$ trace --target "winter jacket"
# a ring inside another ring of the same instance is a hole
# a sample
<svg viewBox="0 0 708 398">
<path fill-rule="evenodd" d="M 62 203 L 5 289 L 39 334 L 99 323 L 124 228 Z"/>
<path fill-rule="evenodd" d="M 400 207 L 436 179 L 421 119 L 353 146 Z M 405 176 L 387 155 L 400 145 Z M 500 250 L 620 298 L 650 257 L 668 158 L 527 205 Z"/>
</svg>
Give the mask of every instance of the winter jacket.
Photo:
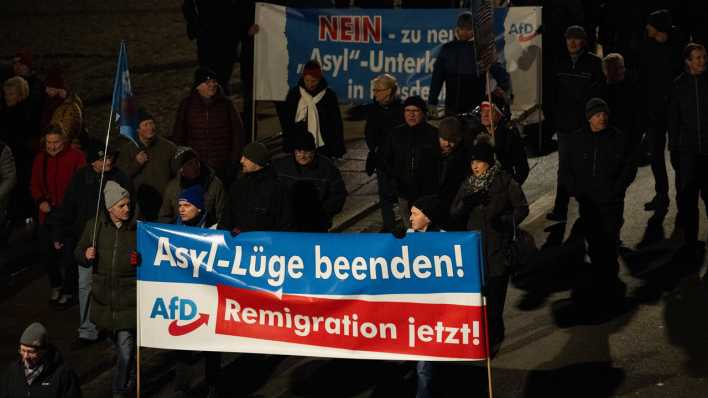
<svg viewBox="0 0 708 398">
<path fill-rule="evenodd" d="M 383 150 L 383 157 L 386 171 L 391 177 L 398 196 L 413 201 L 419 197 L 426 195 L 437 194 L 439 188 L 440 152 L 437 129 L 426 122 L 412 127 L 405 123 L 393 129 Z"/>
<path fill-rule="evenodd" d="M 521 137 L 519 131 L 514 127 L 510 127 L 506 121 L 502 120 L 498 126 L 495 126 L 495 132 L 493 142 L 488 142 L 494 147 L 495 157 L 505 171 L 512 176 L 519 185 L 523 185 L 528 176 L 530 171 L 527 154 Z M 471 134 L 472 144 L 475 145 L 489 138 L 488 131 L 481 123 L 478 119 L 474 126 L 470 130 Z"/>
<path fill-rule="evenodd" d="M 626 190 L 633 180 L 636 174 L 636 165 L 632 160 L 630 155 L 632 148 L 628 148 L 624 137 L 621 131 L 613 127 L 609 127 L 599 132 L 593 132 L 587 126 L 574 132 L 570 142 L 566 147 L 565 159 L 567 159 L 567 167 L 561 169 L 561 180 L 565 183 L 570 195 L 576 197 L 577 201 L 590 200 L 598 204 L 612 204 L 623 203 Z"/>
<path fill-rule="evenodd" d="M 684 64 L 682 52 L 687 41 L 675 27 L 669 34 L 669 40 L 664 43 L 659 43 L 652 39 L 646 38 L 642 46 L 640 56 L 640 87 L 642 88 L 643 102 L 646 115 L 651 117 L 654 113 L 666 114 L 673 80 L 683 72 Z"/>
<path fill-rule="evenodd" d="M 508 173 L 502 170 L 490 184 L 488 190 L 480 193 L 470 195 L 463 182 L 454 199 L 450 211 L 450 218 L 466 220 L 466 230 L 480 231 L 482 235 L 484 262 L 486 269 L 485 276 L 490 277 L 507 275 L 509 265 L 508 256 L 508 250 L 514 231 L 514 223 L 518 226 L 526 217 L 529 213 L 528 203 L 521 188 Z"/>
<path fill-rule="evenodd" d="M 33 163 L 30 189 L 32 197 L 37 206 L 46 200 L 49 204 L 53 210 L 61 205 L 66 191 L 69 185 L 71 179 L 78 169 L 86 164 L 85 156 L 82 152 L 67 146 L 55 156 L 50 156 L 44 151 L 38 153 Z M 44 223 L 47 214 L 40 212 L 39 217 L 40 223 Z"/>
<path fill-rule="evenodd" d="M 54 241 L 62 242 L 66 240 L 78 240 L 82 233 L 87 221 L 96 216 L 96 207 L 100 196 L 101 200 L 99 210 L 103 208 L 103 198 L 101 192 L 107 181 L 114 181 L 130 192 L 134 191 L 132 183 L 126 174 L 116 167 L 109 171 L 104 173 L 103 186 L 99 186 L 101 181 L 101 175 L 94 170 L 92 165 L 88 164 L 80 168 L 72 177 L 67 188 L 61 205 L 53 211 L 52 216 L 49 222 L 53 225 L 52 232 Z"/>
<path fill-rule="evenodd" d="M 50 345 L 44 353 L 44 368 L 31 385 L 27 384 L 23 363 L 19 360 L 12 363 L 5 372 L 0 383 L 0 398 L 17 398 L 21 397 L 42 398 L 78 398 L 82 396 L 79 379 L 76 373 L 65 364 L 62 356 L 54 346 Z"/>
<path fill-rule="evenodd" d="M 457 113 L 468 112 L 484 100 L 486 91 L 486 77 L 479 74 L 476 59 L 476 52 L 474 42 L 468 41 L 454 40 L 443 45 L 437 57 L 433 67 L 433 72 L 430 89 L 429 103 L 433 105 L 438 104 L 438 98 L 444 81 L 446 90 L 445 105 L 447 113 Z M 496 81 L 498 86 L 508 92 L 510 86 L 510 76 L 499 63 L 494 63 L 490 69 L 490 74 Z"/>
<path fill-rule="evenodd" d="M 628 75 L 623 81 L 610 83 L 605 80 L 600 81 L 592 88 L 591 93 L 588 99 L 595 97 L 603 99 L 608 105 L 610 110 L 609 117 L 610 124 L 621 130 L 629 146 L 635 148 L 639 145 L 643 133 L 642 122 L 642 102 L 640 89 L 636 82 Z"/>
<path fill-rule="evenodd" d="M 171 139 L 178 145 L 192 147 L 201 160 L 219 173 L 223 171 L 240 160 L 243 146 L 244 130 L 242 121 L 231 101 L 220 92 L 210 99 L 203 98 L 195 89 L 190 95 L 182 100 L 178 109 Z"/>
<path fill-rule="evenodd" d="M 321 136 L 324 142 L 323 154 L 329 157 L 340 158 L 346 153 L 343 134 L 343 124 L 338 99 L 334 91 L 328 88 L 326 80 L 322 79 L 319 85 L 311 95 L 314 97 L 319 94 L 322 90 L 327 90 L 322 98 L 316 105 L 318 113 Z M 283 140 L 283 147 L 286 152 L 291 152 L 294 148 L 292 142 L 293 137 L 289 133 L 292 131 L 298 131 L 294 127 L 299 102 L 301 98 L 300 88 L 305 86 L 301 78 L 297 85 L 287 93 L 284 116 L 286 123 L 283 127 L 284 131 Z"/>
<path fill-rule="evenodd" d="M 273 166 L 280 180 L 287 187 L 295 221 L 294 229 L 298 231 L 315 231 L 326 232 L 332 225 L 332 218 L 342 210 L 347 196 L 347 191 L 339 169 L 326 157 L 317 154 L 309 166 L 302 166 L 297 163 L 292 154 L 273 160 Z"/>
<path fill-rule="evenodd" d="M 708 155 L 708 74 L 704 73 L 696 76 L 684 72 L 674 83 L 669 109 L 669 148 L 684 152 L 703 155 Z"/>
<path fill-rule="evenodd" d="M 191 182 L 187 181 L 179 175 L 173 178 L 167 185 L 164 191 L 163 200 L 158 219 L 159 222 L 166 223 L 172 223 L 179 214 L 178 200 L 181 191 L 195 184 L 200 184 L 205 192 L 205 207 L 208 214 L 210 215 L 209 222 L 218 223 L 221 219 L 226 199 L 226 195 L 222 181 L 215 175 L 214 171 L 204 164 L 202 166 L 202 175 L 195 181 Z"/>
<path fill-rule="evenodd" d="M 5 211 L 7 211 L 9 205 L 10 195 L 17 181 L 15 161 L 10 147 L 0 140 L 0 215 Z"/>
<path fill-rule="evenodd" d="M 40 133 L 38 121 L 38 115 L 32 112 L 32 109 L 27 100 L 25 100 L 9 108 L 5 108 L 0 111 L 0 140 L 3 140 L 11 149 L 16 161 L 18 174 L 25 174 L 29 175 L 34 157 L 39 148 L 39 137 Z"/>
<path fill-rule="evenodd" d="M 283 183 L 279 181 L 275 172 L 270 165 L 258 171 L 242 174 L 231 185 L 220 223 L 218 228 L 231 231 L 237 229 L 242 232 L 253 231 L 286 231 L 290 229 L 292 224 L 292 215 L 289 203 L 287 190 Z"/>
<path fill-rule="evenodd" d="M 42 117 L 41 128 L 43 130 L 51 124 L 61 125 L 68 137 L 70 143 L 74 144 L 78 143 L 83 123 L 83 104 L 80 98 L 75 94 L 70 94 L 64 99 L 59 98 L 53 99 L 48 97 L 45 101 Z"/>
<path fill-rule="evenodd" d="M 100 328 L 112 331 L 136 329 L 136 267 L 130 264 L 130 254 L 136 251 L 136 223 L 133 216 L 130 220 L 123 222 L 119 229 L 111 220 L 106 210 L 102 211 L 96 224 L 96 258 L 91 265 L 85 257 L 85 250 L 92 245 L 95 217 L 87 222 L 74 252 L 75 258 L 80 265 L 93 267 L 92 288 L 91 319 Z"/>
<path fill-rule="evenodd" d="M 403 107 L 400 99 L 396 98 L 394 101 L 387 105 L 382 105 L 374 101 L 366 107 L 367 118 L 364 130 L 365 139 L 369 152 L 368 156 L 372 159 L 367 158 L 367 164 L 369 164 L 369 170 L 377 169 L 381 169 L 381 158 L 380 153 L 385 143 L 390 132 L 394 127 L 404 123 L 403 112 Z"/>
<path fill-rule="evenodd" d="M 584 50 L 574 62 L 567 52 L 556 62 L 554 69 L 555 87 L 556 91 L 554 95 L 555 102 L 554 111 L 554 117 L 556 121 L 556 128 L 562 132 L 566 133 L 577 130 L 586 123 L 585 107 L 591 87 L 599 82 L 603 77 L 600 58 Z"/>
<path fill-rule="evenodd" d="M 469 175 L 470 165 L 465 148 L 458 144 L 449 155 L 441 155 L 440 162 L 440 171 L 438 197 L 441 203 L 441 208 L 445 209 L 449 209 L 456 194 L 462 182 Z M 440 224 L 445 226 L 445 219 Z"/>
<path fill-rule="evenodd" d="M 136 192 L 135 199 L 141 211 L 141 218 L 150 221 L 156 220 L 162 203 L 162 193 L 172 177 L 172 161 L 177 148 L 171 141 L 158 135 L 153 140 L 147 147 L 142 141 L 138 140 L 139 148 L 132 141 L 126 140 L 122 143 L 116 164 L 122 170 L 132 179 Z M 150 159 L 142 165 L 137 162 L 136 155 L 141 151 L 145 151 Z"/>
</svg>

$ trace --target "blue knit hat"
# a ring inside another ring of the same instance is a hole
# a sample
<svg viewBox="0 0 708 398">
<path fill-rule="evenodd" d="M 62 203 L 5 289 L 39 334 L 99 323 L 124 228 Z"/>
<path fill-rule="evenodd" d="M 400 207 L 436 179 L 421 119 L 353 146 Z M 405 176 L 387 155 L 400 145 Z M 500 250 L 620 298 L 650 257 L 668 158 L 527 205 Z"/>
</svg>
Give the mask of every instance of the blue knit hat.
<svg viewBox="0 0 708 398">
<path fill-rule="evenodd" d="M 199 209 L 203 212 L 205 208 L 204 191 L 201 185 L 197 184 L 185 189 L 181 191 L 178 201 L 185 201 L 191 204 Z"/>
</svg>

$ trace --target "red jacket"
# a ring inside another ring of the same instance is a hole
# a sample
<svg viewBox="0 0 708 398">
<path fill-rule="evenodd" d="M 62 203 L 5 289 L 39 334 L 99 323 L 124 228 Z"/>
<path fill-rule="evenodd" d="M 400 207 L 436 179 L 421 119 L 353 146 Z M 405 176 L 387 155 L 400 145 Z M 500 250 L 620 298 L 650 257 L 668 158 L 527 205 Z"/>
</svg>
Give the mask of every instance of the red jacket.
<svg viewBox="0 0 708 398">
<path fill-rule="evenodd" d="M 47 201 L 53 209 L 61 205 L 65 193 L 71 179 L 75 172 L 82 166 L 86 164 L 85 155 L 81 151 L 74 149 L 67 145 L 61 152 L 54 156 L 50 156 L 44 151 L 37 154 L 33 163 L 30 185 L 31 194 L 37 206 L 43 201 Z M 46 214 L 39 212 L 40 223 L 44 223 Z"/>
</svg>

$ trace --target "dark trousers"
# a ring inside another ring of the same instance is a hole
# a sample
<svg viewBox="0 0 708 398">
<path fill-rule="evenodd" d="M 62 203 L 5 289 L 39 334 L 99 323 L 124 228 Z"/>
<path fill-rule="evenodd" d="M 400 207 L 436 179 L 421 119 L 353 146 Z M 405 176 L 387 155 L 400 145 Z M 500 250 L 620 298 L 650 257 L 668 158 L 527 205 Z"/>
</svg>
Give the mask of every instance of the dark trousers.
<svg viewBox="0 0 708 398">
<path fill-rule="evenodd" d="M 702 199 L 708 211 L 708 155 L 699 155 L 685 152 L 681 152 L 678 161 L 678 170 L 677 197 L 680 221 L 681 225 L 684 229 L 686 243 L 692 243 L 698 240 L 699 215 L 698 206 L 698 200 L 699 194 Z"/>
<path fill-rule="evenodd" d="M 486 281 L 485 292 L 489 345 L 493 352 L 489 355 L 496 355 L 495 348 L 498 349 L 505 336 L 505 326 L 503 316 L 509 278 L 507 274 L 500 276 L 489 276 Z"/>
<path fill-rule="evenodd" d="M 51 288 L 62 288 L 63 294 L 77 295 L 78 287 L 78 271 L 73 256 L 74 242 L 68 242 L 61 249 L 55 250 L 49 226 L 41 223 L 38 227 L 38 235 L 39 237 L 41 262 L 49 278 Z"/>
<path fill-rule="evenodd" d="M 669 188 L 665 156 L 667 125 L 666 115 L 661 113 L 655 113 L 652 115 L 650 114 L 647 127 L 648 145 L 648 149 L 651 155 L 651 168 L 655 181 L 655 194 L 656 198 L 668 202 L 668 192 Z"/>
<path fill-rule="evenodd" d="M 553 212 L 563 217 L 567 216 L 567 212 L 570 198 L 568 191 L 565 185 L 561 180 L 561 176 L 565 167 L 567 167 L 567 163 L 566 154 L 568 145 L 570 145 L 570 136 L 571 132 L 558 131 L 557 135 L 558 137 L 558 161 L 557 184 L 556 196 L 555 197 Z"/>
<path fill-rule="evenodd" d="M 379 201 L 383 224 L 383 228 L 388 231 L 392 231 L 395 225 L 395 216 L 393 208 L 395 203 L 397 202 L 397 198 L 395 194 L 394 188 L 389 176 L 377 169 L 377 181 Z"/>
</svg>

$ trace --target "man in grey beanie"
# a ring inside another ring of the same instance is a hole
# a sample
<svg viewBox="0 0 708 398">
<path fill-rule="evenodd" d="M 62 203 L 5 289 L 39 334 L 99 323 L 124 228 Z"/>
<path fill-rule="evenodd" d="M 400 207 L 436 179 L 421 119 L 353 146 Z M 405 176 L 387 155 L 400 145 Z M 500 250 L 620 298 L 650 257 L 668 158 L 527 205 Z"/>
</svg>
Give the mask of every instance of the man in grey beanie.
<svg viewBox="0 0 708 398">
<path fill-rule="evenodd" d="M 57 397 L 68 398 L 81 397 L 80 383 L 75 372 L 65 365 L 61 355 L 49 341 L 47 329 L 40 322 L 34 322 L 25 329 L 19 340 L 19 349 L 20 361 L 14 361 L 6 371 L 4 376 L 0 382 L 0 396 L 9 398 L 20 397 Z"/>
<path fill-rule="evenodd" d="M 99 329 L 107 331 L 113 343 L 117 358 L 112 387 L 114 396 L 122 396 L 129 395 L 135 391 L 136 383 L 135 363 L 136 299 L 136 267 L 140 261 L 136 249 L 136 224 L 131 205 L 131 197 L 127 190 L 114 181 L 108 181 L 103 190 L 105 209 L 98 218 L 88 221 L 74 252 L 76 260 L 85 267 L 93 266 L 92 307 L 92 318 Z"/>
</svg>

